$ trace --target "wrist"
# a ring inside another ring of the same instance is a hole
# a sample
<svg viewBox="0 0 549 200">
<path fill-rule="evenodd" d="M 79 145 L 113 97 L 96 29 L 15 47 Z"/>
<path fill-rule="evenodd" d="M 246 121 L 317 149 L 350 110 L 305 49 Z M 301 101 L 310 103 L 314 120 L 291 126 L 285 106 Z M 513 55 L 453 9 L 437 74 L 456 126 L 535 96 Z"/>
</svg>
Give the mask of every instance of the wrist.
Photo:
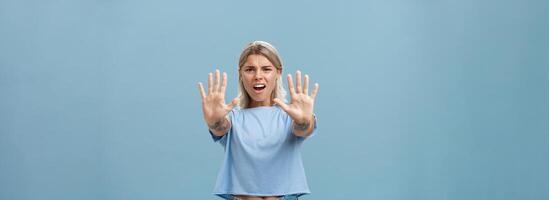
<svg viewBox="0 0 549 200">
<path fill-rule="evenodd" d="M 299 124 L 305 124 L 309 123 L 309 124 L 313 122 L 314 118 L 314 114 L 310 114 L 312 115 L 309 115 L 300 120 L 294 120 L 294 123 Z"/>
<path fill-rule="evenodd" d="M 220 131 L 224 130 L 228 127 L 227 124 L 228 124 L 226 119 L 224 118 L 222 118 L 218 120 L 215 120 L 211 122 L 206 121 L 206 123 L 209 129 L 211 130 Z"/>
<path fill-rule="evenodd" d="M 311 115 L 311 117 L 305 118 L 303 120 L 299 121 L 294 121 L 294 123 L 293 127 L 294 131 L 297 131 L 302 132 L 310 129 L 310 128 L 314 123 L 314 115 Z"/>
<path fill-rule="evenodd" d="M 223 117 L 221 118 L 215 118 L 209 119 L 205 119 L 205 121 L 208 126 L 209 127 L 216 126 L 214 125 L 223 123 L 225 118 Z"/>
</svg>

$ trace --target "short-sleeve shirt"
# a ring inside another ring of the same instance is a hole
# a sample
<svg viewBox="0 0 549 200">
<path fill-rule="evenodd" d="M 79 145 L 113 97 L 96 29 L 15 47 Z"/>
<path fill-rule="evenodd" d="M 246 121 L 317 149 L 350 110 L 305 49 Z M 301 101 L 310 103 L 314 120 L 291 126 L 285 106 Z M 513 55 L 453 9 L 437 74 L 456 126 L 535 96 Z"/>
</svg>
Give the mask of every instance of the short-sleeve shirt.
<svg viewBox="0 0 549 200">
<path fill-rule="evenodd" d="M 211 134 L 214 141 L 219 142 L 224 148 L 224 159 L 220 168 L 213 194 L 221 196 L 231 194 L 258 196 L 277 196 L 293 194 L 301 195 L 310 193 L 300 153 L 300 148 L 305 138 L 294 135 L 292 129 L 293 119 L 278 106 L 264 106 L 244 109 L 235 108 L 228 115 L 232 126 L 228 133 L 221 137 Z M 313 136 L 316 129 L 316 122 L 314 130 L 309 137 Z"/>
</svg>

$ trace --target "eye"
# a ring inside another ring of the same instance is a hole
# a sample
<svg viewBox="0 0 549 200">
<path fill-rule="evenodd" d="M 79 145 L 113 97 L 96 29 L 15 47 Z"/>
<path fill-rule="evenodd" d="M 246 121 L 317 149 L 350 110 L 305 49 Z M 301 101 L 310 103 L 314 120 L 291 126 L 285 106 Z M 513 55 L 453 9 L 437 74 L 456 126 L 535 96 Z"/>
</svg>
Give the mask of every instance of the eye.
<svg viewBox="0 0 549 200">
<path fill-rule="evenodd" d="M 252 72 L 254 70 L 252 68 L 249 68 L 245 69 L 245 72 Z"/>
</svg>

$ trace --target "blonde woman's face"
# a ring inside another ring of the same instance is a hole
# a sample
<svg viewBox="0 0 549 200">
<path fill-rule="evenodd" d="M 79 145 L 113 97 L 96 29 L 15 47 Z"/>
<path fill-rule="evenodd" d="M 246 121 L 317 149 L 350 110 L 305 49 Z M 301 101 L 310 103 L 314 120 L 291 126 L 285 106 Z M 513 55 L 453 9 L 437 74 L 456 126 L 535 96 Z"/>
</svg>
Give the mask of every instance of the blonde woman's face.
<svg viewBox="0 0 549 200">
<path fill-rule="evenodd" d="M 265 56 L 261 55 L 249 55 L 246 61 L 240 70 L 241 80 L 246 91 L 250 97 L 250 107 L 263 106 L 269 106 L 272 104 L 271 100 L 271 96 L 276 86 L 277 79 L 280 77 L 281 71 L 276 68 Z"/>
</svg>

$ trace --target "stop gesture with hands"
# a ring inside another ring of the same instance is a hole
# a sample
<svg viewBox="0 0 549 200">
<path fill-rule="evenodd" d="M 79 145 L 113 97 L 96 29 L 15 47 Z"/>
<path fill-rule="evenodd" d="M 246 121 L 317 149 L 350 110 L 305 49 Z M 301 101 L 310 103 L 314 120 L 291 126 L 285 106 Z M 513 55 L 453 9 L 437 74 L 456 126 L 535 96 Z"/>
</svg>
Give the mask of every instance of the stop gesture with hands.
<svg viewBox="0 0 549 200">
<path fill-rule="evenodd" d="M 311 126 L 314 122 L 314 102 L 319 88 L 318 84 L 315 84 L 313 90 L 309 96 L 309 75 L 304 75 L 303 87 L 301 81 L 301 71 L 296 71 L 296 81 L 295 88 L 291 74 L 287 74 L 288 88 L 291 96 L 289 104 L 286 104 L 283 100 L 276 98 L 272 100 L 279 105 L 294 121 L 294 130 L 296 134 L 304 136 L 310 133 Z M 227 83 L 227 75 L 224 71 L 220 82 L 220 70 L 215 70 L 215 80 L 211 72 L 208 75 L 208 90 L 207 95 L 204 89 L 203 84 L 199 82 L 199 89 L 202 101 L 202 108 L 204 116 L 204 119 L 210 129 L 219 135 L 223 135 L 231 125 L 226 119 L 226 115 L 238 104 L 238 98 L 234 98 L 229 105 L 225 103 L 225 95 Z"/>
<path fill-rule="evenodd" d="M 301 81 L 301 72 L 298 70 L 296 73 L 296 86 L 294 90 L 294 86 L 291 74 L 287 75 L 288 86 L 291 98 L 290 103 L 286 104 L 283 100 L 275 98 L 274 101 L 276 103 L 292 118 L 297 125 L 307 124 L 303 131 L 307 130 L 309 125 L 314 123 L 314 115 L 313 117 L 314 102 L 319 88 L 318 84 L 315 84 L 313 90 L 310 95 L 308 94 L 309 86 L 309 76 L 305 74 L 304 79 L 303 86 L 302 88 Z"/>
<path fill-rule="evenodd" d="M 216 129 L 221 126 L 225 117 L 233 108 L 238 103 L 238 99 L 236 98 L 233 99 L 230 104 L 225 104 L 225 95 L 227 83 L 227 74 L 223 71 L 221 83 L 220 80 L 220 71 L 215 69 L 215 79 L 214 81 L 212 73 L 208 73 L 208 93 L 206 94 L 204 90 L 203 84 L 199 81 L 199 87 L 200 93 L 202 100 L 202 108 L 204 116 L 204 119 L 208 125 L 212 129 Z"/>
</svg>

